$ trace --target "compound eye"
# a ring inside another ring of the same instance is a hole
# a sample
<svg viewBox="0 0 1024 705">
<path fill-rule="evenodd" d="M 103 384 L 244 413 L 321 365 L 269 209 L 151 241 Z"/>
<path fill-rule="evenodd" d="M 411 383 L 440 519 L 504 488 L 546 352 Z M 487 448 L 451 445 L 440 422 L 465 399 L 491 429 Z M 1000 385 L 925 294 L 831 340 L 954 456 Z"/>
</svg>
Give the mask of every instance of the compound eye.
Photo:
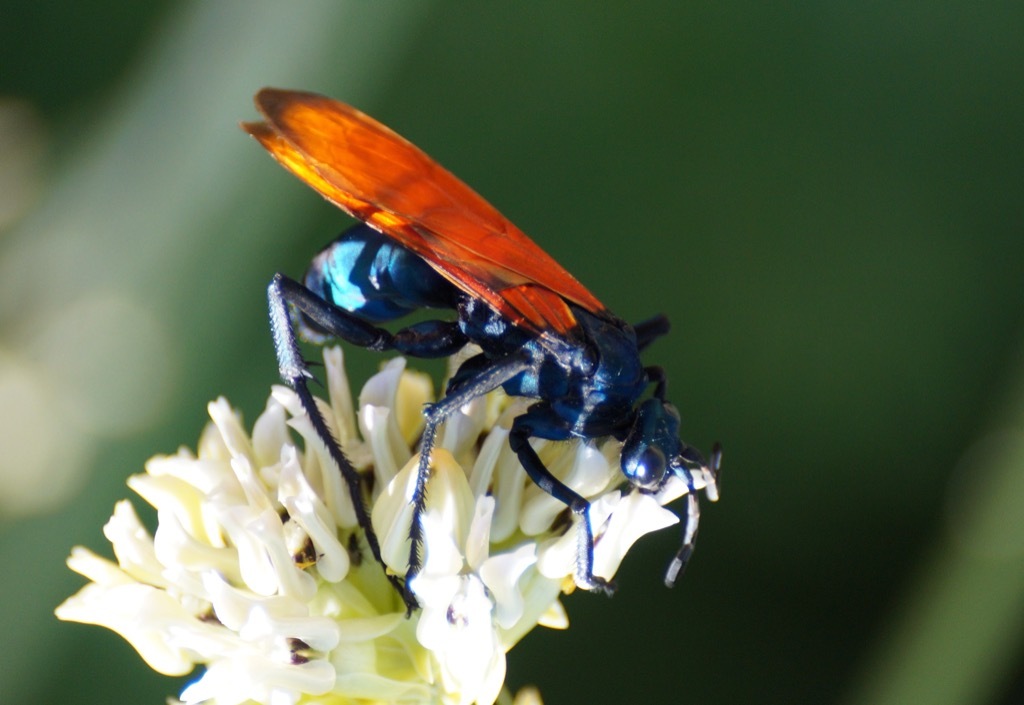
<svg viewBox="0 0 1024 705">
<path fill-rule="evenodd" d="M 657 446 L 647 445 L 635 458 L 628 469 L 627 474 L 632 484 L 643 489 L 654 490 L 661 486 L 665 478 L 667 465 L 664 453 Z"/>
</svg>

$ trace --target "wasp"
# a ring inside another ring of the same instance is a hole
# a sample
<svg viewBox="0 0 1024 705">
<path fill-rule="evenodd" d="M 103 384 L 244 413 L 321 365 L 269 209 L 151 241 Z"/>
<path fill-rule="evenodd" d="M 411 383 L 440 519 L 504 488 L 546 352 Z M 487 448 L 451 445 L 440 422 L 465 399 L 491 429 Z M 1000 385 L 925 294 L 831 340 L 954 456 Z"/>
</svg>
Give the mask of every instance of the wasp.
<svg viewBox="0 0 1024 705">
<path fill-rule="evenodd" d="M 317 434 L 342 473 L 373 557 L 384 565 L 364 497 L 361 478 L 332 435 L 309 390 L 311 374 L 298 346 L 299 338 L 320 342 L 331 337 L 374 351 L 392 351 L 419 358 L 448 357 L 473 343 L 480 352 L 465 360 L 450 379 L 443 399 L 426 407 L 415 490 L 406 581 L 388 573 L 410 611 L 417 605 L 408 585 L 423 567 L 421 522 L 431 454 L 439 426 L 461 406 L 501 386 L 508 395 L 536 400 L 513 421 L 508 442 L 531 480 L 577 515 L 580 534 L 575 580 L 582 587 L 611 594 L 615 586 L 593 572 L 594 533 L 587 500 L 558 480 L 545 466 L 529 441 L 611 438 L 621 441 L 621 473 L 640 492 L 658 492 L 673 475 L 688 483 L 682 544 L 666 572 L 666 585 L 674 584 L 694 549 L 699 517 L 696 478 L 703 478 L 708 496 L 714 500 L 721 453 L 716 443 L 708 463 L 699 451 L 679 440 L 680 416 L 666 397 L 667 379 L 662 367 L 643 365 L 640 353 L 670 328 L 663 315 L 632 326 L 615 315 L 556 261 L 473 190 L 406 139 L 355 108 L 315 93 L 267 88 L 256 94 L 255 103 L 264 120 L 241 125 L 282 165 L 332 203 L 360 221 L 317 254 L 301 282 L 278 272 L 268 287 L 270 323 L 281 377 L 296 393 Z M 381 325 L 422 309 L 444 310 L 448 315 L 390 331 Z"/>
</svg>

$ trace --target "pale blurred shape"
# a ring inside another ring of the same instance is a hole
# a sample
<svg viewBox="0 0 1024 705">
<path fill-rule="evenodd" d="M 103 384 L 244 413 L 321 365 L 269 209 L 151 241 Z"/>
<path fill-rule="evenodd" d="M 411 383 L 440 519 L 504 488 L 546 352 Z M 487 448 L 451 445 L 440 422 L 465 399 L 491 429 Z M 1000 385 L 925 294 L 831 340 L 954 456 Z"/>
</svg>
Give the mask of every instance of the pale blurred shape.
<svg viewBox="0 0 1024 705">
<path fill-rule="evenodd" d="M 520 689 L 516 694 L 514 700 L 514 705 L 543 705 L 543 703 L 539 690 L 532 686 L 527 686 Z"/>
<path fill-rule="evenodd" d="M 1024 520 L 1020 509 L 1024 496 L 1024 408 L 1017 402 L 998 432 L 990 433 L 974 444 L 958 463 L 949 486 L 945 533 L 928 561 L 919 569 L 917 579 L 897 612 L 881 634 L 874 651 L 865 662 L 863 675 L 845 701 L 851 705 L 901 705 L 905 703 L 927 703 L 931 705 L 960 705 L 996 702 L 1019 667 L 1019 648 L 1024 618 Z M 1011 399 L 1023 399 L 1024 383 L 1019 382 Z"/>
<path fill-rule="evenodd" d="M 101 436 L 121 435 L 144 429 L 157 420 L 169 401 L 174 380 L 174 350 L 166 328 L 155 314 L 124 292 L 89 291 L 82 298 L 68 302 L 67 306 L 50 313 L 27 344 L 31 358 L 46 370 L 48 376 L 61 391 L 59 408 L 68 421 L 90 435 Z"/>
<path fill-rule="evenodd" d="M 23 325 L 10 340 L 19 346 L 0 349 L 0 448 L 4 450 L 0 464 L 0 478 L 6 490 L 0 495 L 0 513 L 5 517 L 23 516 L 53 510 L 72 497 L 84 482 L 89 463 L 100 438 L 132 433 L 155 422 L 168 405 L 174 380 L 170 338 L 164 326 L 154 314 L 124 294 L 95 291 L 68 302 L 67 306 Z"/>
<path fill-rule="evenodd" d="M 1020 502 L 1024 495 L 1024 468 L 1020 465 L 1024 456 L 1024 433 L 1015 428 L 1009 428 L 991 433 L 972 446 L 959 463 L 949 490 L 949 509 L 947 515 L 947 526 L 956 546 L 972 557 L 997 563 L 1004 561 L 1019 563 L 1024 556 L 1024 516 L 1021 512 Z"/>
<path fill-rule="evenodd" d="M 84 479 L 83 471 L 90 460 L 92 446 L 79 429 L 65 423 L 60 411 L 59 388 L 54 385 L 46 369 L 32 364 L 6 350 L 0 348 L 0 449 L 0 482 L 5 487 L 0 496 L 0 516 L 11 518 L 52 510 L 74 495 Z"/>
</svg>

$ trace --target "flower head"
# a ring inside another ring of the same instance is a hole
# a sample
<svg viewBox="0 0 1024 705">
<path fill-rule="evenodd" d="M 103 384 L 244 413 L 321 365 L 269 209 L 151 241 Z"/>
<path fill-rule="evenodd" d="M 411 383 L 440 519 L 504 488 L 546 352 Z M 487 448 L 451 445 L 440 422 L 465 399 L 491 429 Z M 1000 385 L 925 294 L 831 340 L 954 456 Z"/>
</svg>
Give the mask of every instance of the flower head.
<svg viewBox="0 0 1024 705">
<path fill-rule="evenodd" d="M 424 566 L 410 585 L 422 609 L 406 619 L 405 606 L 369 552 L 344 485 L 291 391 L 277 386 L 250 434 L 224 399 L 209 404 L 210 420 L 196 450 L 151 458 L 144 473 L 129 478 L 129 486 L 157 510 L 158 528 L 150 536 L 128 501 L 119 502 L 104 532 L 113 545 L 116 563 L 80 547 L 73 550 L 68 565 L 92 581 L 56 609 L 60 619 L 103 625 L 123 635 L 155 671 L 180 676 L 203 664 L 205 672 L 180 695 L 184 703 L 291 705 L 298 703 L 398 702 L 491 705 L 498 697 L 504 680 L 506 652 L 536 624 L 563 629 L 568 623 L 558 597 L 573 588 L 578 540 L 567 524 L 565 507 L 529 482 L 507 440 L 509 426 L 526 402 L 495 392 L 473 401 L 447 421 L 435 448 L 424 516 Z M 395 358 L 366 383 L 354 410 L 339 347 L 325 350 L 329 400 L 321 409 L 355 468 L 373 477 L 372 519 L 388 569 L 404 575 L 409 554 L 410 498 L 418 464 L 413 448 L 422 429 L 421 407 L 434 396 L 429 377 L 405 370 L 405 360 Z M 629 547 L 641 535 L 679 521 L 663 505 L 688 490 L 685 482 L 671 483 L 658 495 L 623 490 L 616 443 L 539 443 L 535 447 L 552 474 L 592 502 L 596 573 L 610 580 Z M 304 440 L 304 453 L 296 447 L 295 435 Z M 697 488 L 714 478 L 697 476 Z"/>
</svg>

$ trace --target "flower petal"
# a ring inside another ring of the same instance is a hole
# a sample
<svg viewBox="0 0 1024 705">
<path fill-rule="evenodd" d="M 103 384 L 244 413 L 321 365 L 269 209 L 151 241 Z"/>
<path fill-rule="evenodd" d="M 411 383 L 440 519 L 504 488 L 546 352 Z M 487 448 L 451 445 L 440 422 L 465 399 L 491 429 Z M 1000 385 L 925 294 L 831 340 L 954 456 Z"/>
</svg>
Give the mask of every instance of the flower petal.
<svg viewBox="0 0 1024 705">
<path fill-rule="evenodd" d="M 194 654 L 166 637 L 176 632 L 192 630 L 198 625 L 197 620 L 164 590 L 147 585 L 134 583 L 118 585 L 87 585 L 57 608 L 56 615 L 63 620 L 103 626 L 116 632 L 132 645 L 149 666 L 162 674 L 175 676 L 187 674 L 195 665 Z"/>
</svg>

